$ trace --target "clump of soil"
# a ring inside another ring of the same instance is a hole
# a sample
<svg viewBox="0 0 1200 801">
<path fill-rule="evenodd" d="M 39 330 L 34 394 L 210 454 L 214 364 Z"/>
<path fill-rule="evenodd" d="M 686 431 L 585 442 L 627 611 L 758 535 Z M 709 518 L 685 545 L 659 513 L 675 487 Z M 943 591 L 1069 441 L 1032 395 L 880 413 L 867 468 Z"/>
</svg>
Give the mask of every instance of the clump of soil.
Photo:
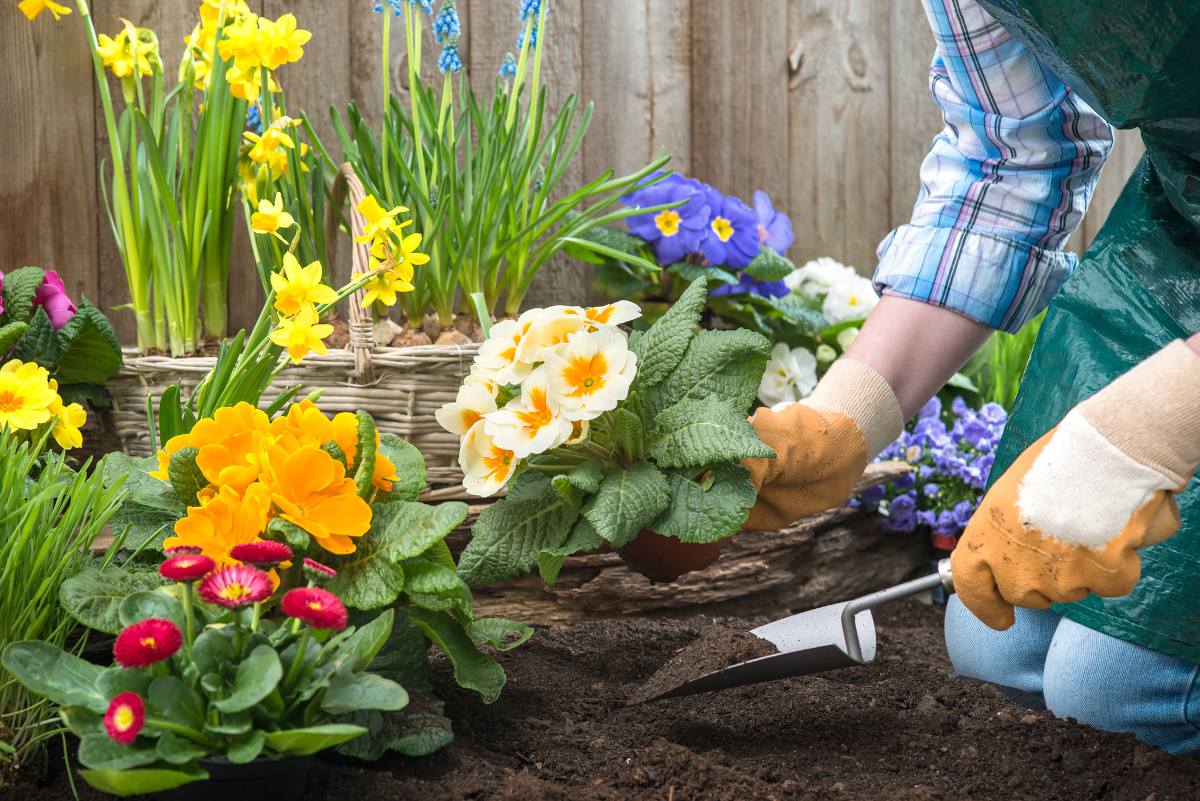
<svg viewBox="0 0 1200 801">
<path fill-rule="evenodd" d="M 778 653 L 777 648 L 771 643 L 743 630 L 728 627 L 719 627 L 683 650 L 650 677 L 648 681 L 631 695 L 628 701 L 630 705 L 642 703 L 682 684 L 710 673 L 751 659 Z"/>
<path fill-rule="evenodd" d="M 331 348 L 346 348 L 350 340 L 349 324 L 344 320 L 339 317 L 328 322 L 334 328 L 330 335 L 326 339 L 326 345 Z"/>
<path fill-rule="evenodd" d="M 390 344 L 394 347 L 406 347 L 432 345 L 432 341 L 426 333 L 420 329 L 404 328 L 393 340 Z"/>
<path fill-rule="evenodd" d="M 1200 759 L 1169 756 L 1126 735 L 1101 732 L 1014 705 L 992 687 L 950 677 L 942 640 L 940 610 L 915 605 L 886 607 L 877 614 L 879 662 L 871 666 L 628 707 L 626 701 L 661 665 L 716 629 L 750 630 L 752 621 L 609 619 L 567 628 L 540 629 L 528 644 L 499 656 L 510 678 L 501 699 L 489 706 L 454 685 L 452 666 L 438 658 L 433 679 L 453 721 L 456 742 L 432 757 L 414 760 L 392 755 L 372 764 L 327 757 L 313 772 L 306 801 L 418 799 L 425 801 L 490 801 L 494 799 L 601 801 L 1144 801 L 1194 801 L 1200 798 Z M 47 788 L 21 787 L 1 797 L 4 801 L 67 801 L 71 794 L 62 771 Z M 101 798 L 85 788 L 85 801 Z"/>
</svg>

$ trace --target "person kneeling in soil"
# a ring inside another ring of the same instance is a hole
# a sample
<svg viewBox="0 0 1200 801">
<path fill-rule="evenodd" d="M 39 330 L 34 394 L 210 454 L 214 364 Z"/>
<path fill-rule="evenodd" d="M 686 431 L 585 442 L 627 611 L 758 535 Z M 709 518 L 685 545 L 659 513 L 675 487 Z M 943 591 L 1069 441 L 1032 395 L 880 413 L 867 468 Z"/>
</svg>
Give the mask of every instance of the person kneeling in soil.
<svg viewBox="0 0 1200 801">
<path fill-rule="evenodd" d="M 1200 490 L 1191 478 L 1200 460 L 1200 231 L 1200 124 L 1200 50 L 1184 39 L 1200 24 L 1200 8 L 1190 0 L 923 0 L 936 42 L 930 89 L 946 123 L 920 170 L 921 190 L 910 221 L 881 243 L 875 283 L 883 297 L 852 346 L 806 401 L 753 416 L 756 429 L 779 457 L 747 462 L 760 495 L 748 526 L 769 529 L 844 502 L 869 459 L 896 438 L 904 420 L 914 414 L 997 328 L 1013 332 L 1050 306 L 995 462 L 990 487 L 951 558 L 956 589 L 946 615 L 946 642 L 956 672 L 1041 697 L 1048 709 L 1102 729 L 1126 731 L 1176 754 L 1200 752 Z M 1077 272 L 1075 256 L 1061 249 L 1081 219 L 1113 140 L 1113 126 L 1140 127 L 1147 152 Z"/>
</svg>

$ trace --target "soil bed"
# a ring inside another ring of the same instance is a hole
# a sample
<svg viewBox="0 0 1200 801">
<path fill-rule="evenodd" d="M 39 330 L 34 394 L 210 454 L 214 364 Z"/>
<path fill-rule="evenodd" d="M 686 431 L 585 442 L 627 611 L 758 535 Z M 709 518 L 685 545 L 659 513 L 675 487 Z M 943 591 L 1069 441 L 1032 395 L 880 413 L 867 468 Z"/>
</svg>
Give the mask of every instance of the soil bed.
<svg viewBox="0 0 1200 801">
<path fill-rule="evenodd" d="M 316 766 L 307 801 L 410 799 L 456 801 L 463 799 L 730 801 L 800 800 L 887 801 L 1185 801 L 1200 799 L 1200 759 L 1173 757 L 1137 742 L 1132 736 L 1103 733 L 1013 705 L 993 688 L 948 677 L 939 610 L 915 605 L 886 608 L 879 616 L 879 662 L 876 666 L 631 707 L 625 702 L 655 670 L 719 624 L 711 620 L 671 621 L 625 618 L 539 631 L 529 644 L 501 657 L 510 679 L 500 700 L 489 707 L 453 687 L 447 664 L 437 664 L 434 674 L 455 726 L 456 743 L 428 760 L 386 759 L 374 765 L 334 760 Z M 70 798 L 61 774 L 49 788 L 19 788 L 4 799 L 39 801 Z"/>
</svg>

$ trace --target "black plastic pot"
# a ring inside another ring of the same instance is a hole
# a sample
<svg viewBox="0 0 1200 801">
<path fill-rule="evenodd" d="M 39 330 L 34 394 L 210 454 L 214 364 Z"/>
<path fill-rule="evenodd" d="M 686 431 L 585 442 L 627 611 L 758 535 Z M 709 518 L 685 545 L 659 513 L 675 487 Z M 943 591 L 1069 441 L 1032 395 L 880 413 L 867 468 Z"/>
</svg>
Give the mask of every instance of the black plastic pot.
<svg viewBox="0 0 1200 801">
<path fill-rule="evenodd" d="M 312 757 L 288 757 L 278 760 L 260 758 L 245 764 L 234 764 L 223 758 L 201 760 L 200 765 L 209 775 L 209 780 L 193 782 L 174 789 L 156 794 L 157 801 L 289 801 L 303 798 L 305 786 L 312 764 Z"/>
</svg>

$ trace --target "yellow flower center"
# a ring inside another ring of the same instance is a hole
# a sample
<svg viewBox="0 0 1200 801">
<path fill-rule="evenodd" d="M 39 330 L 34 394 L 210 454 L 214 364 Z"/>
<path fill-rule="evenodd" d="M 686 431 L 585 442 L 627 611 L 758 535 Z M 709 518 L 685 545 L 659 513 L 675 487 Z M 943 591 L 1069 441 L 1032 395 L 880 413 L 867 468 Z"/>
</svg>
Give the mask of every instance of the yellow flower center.
<svg viewBox="0 0 1200 801">
<path fill-rule="evenodd" d="M 858 301 L 857 296 L 851 295 L 848 301 L 848 305 L 852 307 L 858 305 Z"/>
<path fill-rule="evenodd" d="M 134 724 L 135 720 L 135 716 L 131 707 L 127 705 L 120 705 L 117 709 L 113 717 L 113 722 L 118 731 L 125 731 L 131 728 Z"/>
<path fill-rule="evenodd" d="M 728 241 L 734 232 L 733 226 L 728 219 L 719 216 L 714 218 L 711 224 L 711 228 L 722 242 Z"/>
<path fill-rule="evenodd" d="M 545 390 L 539 388 L 533 388 L 530 392 L 530 406 L 528 410 L 518 412 L 517 416 L 527 428 L 536 431 L 542 429 L 551 422 L 552 416 Z"/>
<path fill-rule="evenodd" d="M 308 604 L 309 609 L 313 611 L 320 611 L 323 609 L 323 605 L 318 601 L 310 601 Z"/>
<path fill-rule="evenodd" d="M 220 590 L 219 594 L 223 599 L 233 601 L 241 598 L 248 594 L 248 589 L 239 583 L 234 582 L 226 585 Z"/>
<path fill-rule="evenodd" d="M 677 234 L 680 226 L 681 216 L 674 210 L 668 209 L 662 211 L 655 216 L 655 224 L 659 231 L 665 236 L 673 236 Z"/>
<path fill-rule="evenodd" d="M 148 636 L 140 639 L 140 644 L 143 648 L 152 649 L 156 649 L 157 647 L 156 639 L 152 636 Z"/>
</svg>

